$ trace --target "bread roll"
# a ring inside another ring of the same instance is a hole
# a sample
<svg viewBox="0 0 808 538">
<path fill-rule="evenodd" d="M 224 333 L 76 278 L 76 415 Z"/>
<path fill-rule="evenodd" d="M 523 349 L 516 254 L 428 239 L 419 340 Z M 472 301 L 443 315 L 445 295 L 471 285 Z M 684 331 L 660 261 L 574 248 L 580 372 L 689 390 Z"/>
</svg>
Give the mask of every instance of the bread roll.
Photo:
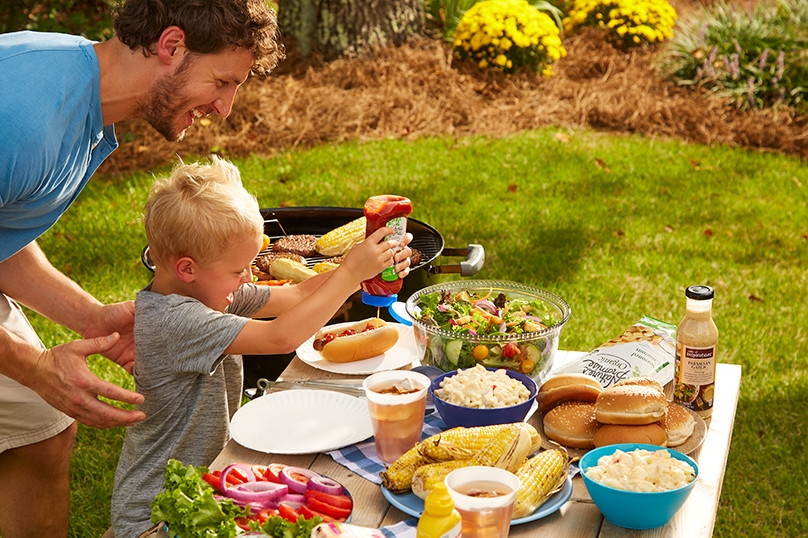
<svg viewBox="0 0 808 538">
<path fill-rule="evenodd" d="M 659 423 L 654 423 L 645 425 L 621 425 L 605 424 L 601 426 L 594 436 L 593 442 L 596 447 L 622 443 L 637 443 L 650 444 L 664 447 L 668 446 L 666 433 Z"/>
<path fill-rule="evenodd" d="M 596 416 L 598 421 L 605 424 L 642 425 L 657 422 L 663 419 L 667 411 L 667 401 L 663 393 L 654 388 L 638 385 L 624 385 L 622 386 L 612 386 L 601 392 L 596 401 Z"/>
<path fill-rule="evenodd" d="M 647 376 L 641 376 L 639 377 L 635 377 L 624 379 L 615 383 L 613 386 L 635 385 L 652 387 L 657 389 L 664 394 L 664 388 L 662 384 L 657 379 Z"/>
<path fill-rule="evenodd" d="M 681 405 L 673 403 L 669 403 L 666 416 L 660 423 L 660 426 L 664 428 L 667 436 L 667 446 L 672 447 L 679 446 L 685 442 L 693 433 L 695 426 L 695 420 L 689 411 Z"/>
<path fill-rule="evenodd" d="M 543 423 L 545 436 L 549 439 L 568 447 L 577 448 L 590 448 L 594 447 L 593 438 L 601 425 L 596 421 L 594 404 L 582 402 L 564 402 L 551 410 L 544 416 Z"/>
<path fill-rule="evenodd" d="M 563 374 L 554 377 L 543 383 L 539 390 L 537 397 L 540 413 L 546 413 L 561 403 L 569 401 L 595 402 L 598 396 L 603 390 L 601 385 L 595 378 L 582 374 Z"/>
</svg>

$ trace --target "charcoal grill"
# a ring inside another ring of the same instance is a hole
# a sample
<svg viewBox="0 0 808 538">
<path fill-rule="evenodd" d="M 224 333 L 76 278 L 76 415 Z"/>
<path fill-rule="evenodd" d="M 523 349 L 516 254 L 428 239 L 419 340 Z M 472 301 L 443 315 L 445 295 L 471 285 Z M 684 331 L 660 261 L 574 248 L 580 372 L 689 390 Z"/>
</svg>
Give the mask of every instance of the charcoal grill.
<svg viewBox="0 0 808 538">
<path fill-rule="evenodd" d="M 461 276 L 472 276 L 480 270 L 484 263 L 484 247 L 475 243 L 462 248 L 446 248 L 442 235 L 433 227 L 416 219 L 408 218 L 407 229 L 414 236 L 410 246 L 422 253 L 421 261 L 411 268 L 410 274 L 404 281 L 398 300 L 403 301 L 418 290 L 438 282 L 436 274 L 457 274 Z M 265 221 L 264 232 L 273 241 L 286 235 L 309 234 L 318 237 L 363 215 L 363 209 L 325 206 L 297 207 L 260 209 Z M 252 386 L 258 378 L 276 379 L 295 354 L 279 356 L 244 355 L 245 375 L 245 386 Z M 343 306 L 335 317 L 335 321 L 347 321 L 363 319 L 377 315 L 376 308 L 361 304 L 361 292 L 357 292 Z M 141 253 L 141 262 L 153 273 L 154 266 L 148 254 L 148 244 Z M 465 259 L 456 264 L 440 265 L 436 262 L 439 257 L 460 257 Z M 320 256 L 306 257 L 307 266 L 311 267 L 326 257 Z M 382 317 L 391 321 L 389 314 L 383 310 Z M 271 251 L 261 251 L 260 256 Z"/>
</svg>

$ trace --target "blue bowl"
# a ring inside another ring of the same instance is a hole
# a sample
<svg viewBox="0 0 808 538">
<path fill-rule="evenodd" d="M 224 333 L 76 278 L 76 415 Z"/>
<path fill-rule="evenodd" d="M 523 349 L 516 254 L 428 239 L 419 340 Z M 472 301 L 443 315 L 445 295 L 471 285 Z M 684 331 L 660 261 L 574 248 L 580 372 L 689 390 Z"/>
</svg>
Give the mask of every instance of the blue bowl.
<svg viewBox="0 0 808 538">
<path fill-rule="evenodd" d="M 640 530 L 653 529 L 666 524 L 682 506 L 694 488 L 699 478 L 699 469 L 697 464 L 692 458 L 675 450 L 647 444 L 627 443 L 605 446 L 591 450 L 582 457 L 579 463 L 582 478 L 593 501 L 606 519 L 615 525 L 629 529 Z M 632 492 L 618 489 L 603 485 L 587 477 L 586 470 L 597 465 L 599 458 L 613 454 L 617 449 L 628 452 L 638 449 L 652 451 L 667 450 L 673 458 L 689 463 L 694 468 L 696 475 L 695 479 L 685 486 L 672 490 L 661 492 Z"/>
<path fill-rule="evenodd" d="M 522 382 L 529 390 L 530 396 L 527 401 L 516 405 L 500 408 L 483 409 L 463 407 L 449 403 L 439 398 L 434 392 L 441 388 L 440 383 L 446 378 L 456 375 L 459 371 L 455 370 L 443 374 L 433 379 L 429 389 L 429 393 L 439 414 L 449 428 L 460 426 L 471 427 L 520 422 L 524 420 L 535 400 L 538 390 L 537 384 L 528 376 L 514 371 L 506 370 L 507 375 Z M 496 368 L 486 368 L 490 371 L 496 371 Z"/>
</svg>

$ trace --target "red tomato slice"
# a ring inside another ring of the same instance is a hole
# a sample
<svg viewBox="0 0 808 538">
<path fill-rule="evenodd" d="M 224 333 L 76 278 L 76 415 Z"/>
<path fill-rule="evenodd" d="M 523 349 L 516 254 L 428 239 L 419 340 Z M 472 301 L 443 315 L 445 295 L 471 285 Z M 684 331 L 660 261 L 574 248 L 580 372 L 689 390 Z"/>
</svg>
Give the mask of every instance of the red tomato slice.
<svg viewBox="0 0 808 538">
<path fill-rule="evenodd" d="M 243 483 L 245 481 L 241 481 L 232 473 L 230 473 L 227 478 L 227 483 L 232 486 Z M 221 470 L 215 470 L 211 473 L 214 477 L 219 478 L 223 472 Z M 218 490 L 218 484 L 217 487 Z"/>
<path fill-rule="evenodd" d="M 279 476 L 281 470 L 287 466 L 279 463 L 273 463 L 268 466 L 264 475 L 265 480 L 277 483 L 283 483 Z"/>
<path fill-rule="evenodd" d="M 266 481 L 265 475 L 267 468 L 266 466 L 252 465 L 251 468 L 256 478 L 256 481 Z"/>
<path fill-rule="evenodd" d="M 351 509 L 340 508 L 326 503 L 313 497 L 308 497 L 308 506 L 313 510 L 327 515 L 336 519 L 346 519 L 351 513 Z"/>
<path fill-rule="evenodd" d="M 333 495 L 311 489 L 307 489 L 304 495 L 308 498 L 313 498 L 338 508 L 352 510 L 352 499 L 346 495 Z"/>
<path fill-rule="evenodd" d="M 248 517 L 241 517 L 235 519 L 235 522 L 239 528 L 246 531 L 250 531 L 251 530 L 250 525 L 250 521 L 254 520 L 253 519 Z"/>
<path fill-rule="evenodd" d="M 315 511 L 305 505 L 301 505 L 299 512 L 301 516 L 309 520 L 316 516 L 320 517 L 324 523 L 328 523 L 338 521 L 331 517 L 321 513 Z"/>
<path fill-rule="evenodd" d="M 214 488 L 216 492 L 220 492 L 220 478 L 210 473 L 204 473 L 202 476 L 203 479 L 210 484 Z"/>
<path fill-rule="evenodd" d="M 287 503 L 281 502 L 278 507 L 278 511 L 280 516 L 286 520 L 296 524 L 300 516 L 300 513 L 289 505 Z"/>
<path fill-rule="evenodd" d="M 275 509 L 263 509 L 259 511 L 258 518 L 262 524 L 266 521 L 271 517 L 275 516 L 279 516 L 279 511 Z"/>
</svg>

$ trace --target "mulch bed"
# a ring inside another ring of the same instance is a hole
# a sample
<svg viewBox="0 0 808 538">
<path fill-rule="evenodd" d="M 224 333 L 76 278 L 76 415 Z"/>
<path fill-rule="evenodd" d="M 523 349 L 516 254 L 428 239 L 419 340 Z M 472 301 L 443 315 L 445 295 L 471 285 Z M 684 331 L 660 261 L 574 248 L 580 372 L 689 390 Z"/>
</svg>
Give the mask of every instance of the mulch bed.
<svg viewBox="0 0 808 538">
<path fill-rule="evenodd" d="M 491 70 L 481 71 L 470 65 L 453 62 L 449 46 L 434 39 L 419 39 L 401 47 L 382 50 L 370 56 L 316 65 L 290 55 L 275 74 L 263 80 L 253 78 L 240 89 L 232 113 L 225 121 L 214 117 L 208 126 L 194 125 L 181 143 L 168 143 L 141 120 L 117 124 L 118 138 L 128 140 L 103 164 L 102 173 L 114 173 L 146 169 L 172 162 L 177 156 L 204 155 L 221 147 L 229 158 L 255 154 L 264 155 L 331 142 L 393 138 L 412 140 L 420 137 L 482 135 L 501 137 L 546 126 L 593 129 L 615 133 L 633 133 L 674 138 L 702 144 L 723 144 L 808 158 L 808 119 L 788 110 L 742 111 L 720 99 L 662 79 L 654 67 L 656 51 L 646 49 L 624 52 L 613 48 L 595 31 L 587 31 L 564 38 L 568 55 L 554 65 L 555 77 L 543 78 L 525 73 L 506 78 Z"/>
</svg>

